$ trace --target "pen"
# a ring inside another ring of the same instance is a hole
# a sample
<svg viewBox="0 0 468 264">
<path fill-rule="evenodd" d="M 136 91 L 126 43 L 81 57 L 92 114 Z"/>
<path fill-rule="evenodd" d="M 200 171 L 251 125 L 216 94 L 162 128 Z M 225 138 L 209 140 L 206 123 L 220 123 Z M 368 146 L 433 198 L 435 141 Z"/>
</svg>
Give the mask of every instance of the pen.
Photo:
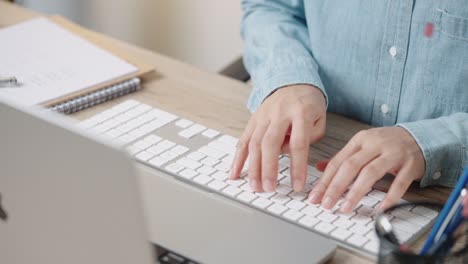
<svg viewBox="0 0 468 264">
<path fill-rule="evenodd" d="M 466 189 L 463 189 L 460 195 L 461 199 L 457 200 L 456 210 L 453 217 L 447 217 L 449 220 L 444 232 L 441 235 L 436 241 L 436 242 L 431 248 L 428 252 L 428 254 L 442 254 L 446 255 L 450 249 L 453 245 L 455 238 L 454 236 L 455 232 L 464 220 L 464 217 L 462 213 L 463 209 L 463 203 L 461 202 L 466 194 Z"/>
<path fill-rule="evenodd" d="M 421 251 L 421 255 L 425 255 L 432 248 L 433 244 L 437 242 L 436 237 L 439 234 L 440 230 L 444 231 L 446 224 L 446 219 L 452 208 L 460 196 L 462 189 L 464 189 L 468 182 L 468 167 L 466 167 L 450 196 L 442 210 L 439 215 L 436 222 L 431 230 L 425 243 Z M 444 225 L 444 228 L 441 227 Z"/>
</svg>

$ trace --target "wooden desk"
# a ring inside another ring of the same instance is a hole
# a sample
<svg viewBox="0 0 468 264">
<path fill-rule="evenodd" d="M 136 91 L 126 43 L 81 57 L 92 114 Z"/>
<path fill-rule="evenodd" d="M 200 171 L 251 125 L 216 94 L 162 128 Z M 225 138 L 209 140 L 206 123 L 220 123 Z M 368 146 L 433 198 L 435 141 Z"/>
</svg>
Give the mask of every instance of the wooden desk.
<svg viewBox="0 0 468 264">
<path fill-rule="evenodd" d="M 249 85 L 220 75 L 203 71 L 194 67 L 156 53 L 114 39 L 116 44 L 133 56 L 155 66 L 157 73 L 151 75 L 144 79 L 144 89 L 138 92 L 72 115 L 76 119 L 84 119 L 126 99 L 133 98 L 154 106 L 180 115 L 235 136 L 240 136 L 243 129 L 249 118 L 249 113 L 245 107 L 247 99 L 251 89 Z M 369 126 L 334 114 L 328 114 L 327 136 L 318 144 L 311 147 L 309 158 L 312 163 L 324 158 L 328 158 L 335 154 L 357 131 L 369 128 Z M 17 23 L 41 14 L 4 2 L 0 1 L 0 27 Z M 404 198 L 409 200 L 422 199 L 428 199 L 441 202 L 445 201 L 451 189 L 434 187 L 421 189 L 414 184 Z M 330 263 L 372 263 L 368 259 L 358 256 L 347 250 L 339 248 Z M 390 179 L 384 179 L 376 184 L 376 188 L 386 191 Z"/>
</svg>

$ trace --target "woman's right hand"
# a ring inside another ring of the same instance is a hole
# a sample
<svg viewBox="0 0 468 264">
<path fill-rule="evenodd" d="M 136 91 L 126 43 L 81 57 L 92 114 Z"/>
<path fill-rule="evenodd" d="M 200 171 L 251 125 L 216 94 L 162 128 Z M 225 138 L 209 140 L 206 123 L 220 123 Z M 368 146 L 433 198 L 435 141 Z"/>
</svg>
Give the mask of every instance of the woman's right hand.
<svg viewBox="0 0 468 264">
<path fill-rule="evenodd" d="M 291 163 L 291 180 L 293 189 L 298 192 L 304 188 L 306 178 L 309 145 L 318 141 L 324 136 L 326 120 L 326 104 L 325 97 L 319 89 L 310 85 L 293 85 L 278 89 L 264 101 L 250 119 L 239 141 L 231 170 L 230 179 L 239 179 L 245 161 L 249 156 L 248 175 L 252 189 L 257 192 L 268 191 L 274 191 L 277 185 L 278 167 L 278 156 L 282 153 L 290 153 Z"/>
</svg>

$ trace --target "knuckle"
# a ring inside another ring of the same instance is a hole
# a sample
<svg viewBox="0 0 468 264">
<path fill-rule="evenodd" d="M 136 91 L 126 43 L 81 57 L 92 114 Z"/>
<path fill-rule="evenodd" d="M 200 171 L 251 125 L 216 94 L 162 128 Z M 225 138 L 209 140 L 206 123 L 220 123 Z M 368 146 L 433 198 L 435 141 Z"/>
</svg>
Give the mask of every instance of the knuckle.
<svg viewBox="0 0 468 264">
<path fill-rule="evenodd" d="M 342 167 L 343 165 L 343 168 L 347 171 L 357 169 L 359 165 L 356 159 L 354 158 L 350 158 L 344 161 Z"/>
<path fill-rule="evenodd" d="M 308 146 L 305 144 L 295 143 L 291 142 L 290 147 L 291 152 L 303 152 L 307 150 L 308 150 Z"/>
<path fill-rule="evenodd" d="M 236 146 L 238 148 L 236 149 L 242 150 L 247 149 L 247 148 L 249 144 L 249 139 L 248 139 L 245 137 L 241 137 L 238 142 Z"/>
<path fill-rule="evenodd" d="M 376 178 L 382 175 L 378 175 L 378 169 L 373 165 L 368 165 L 362 170 L 362 174 L 361 172 L 362 177 L 371 178 Z"/>
</svg>

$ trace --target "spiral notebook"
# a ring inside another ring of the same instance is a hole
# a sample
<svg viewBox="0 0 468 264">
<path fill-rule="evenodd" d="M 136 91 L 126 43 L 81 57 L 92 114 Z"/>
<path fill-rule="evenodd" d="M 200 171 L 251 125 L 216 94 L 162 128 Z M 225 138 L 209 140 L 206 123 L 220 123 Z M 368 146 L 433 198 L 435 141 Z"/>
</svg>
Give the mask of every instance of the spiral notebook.
<svg viewBox="0 0 468 264">
<path fill-rule="evenodd" d="M 16 86 L 4 87 L 0 90 L 0 97 L 25 105 L 40 105 L 62 113 L 69 114 L 132 92 L 141 88 L 141 82 L 139 77 L 154 70 L 152 67 L 129 57 L 121 52 L 115 44 L 117 42 L 100 34 L 82 28 L 60 17 L 55 16 L 50 18 L 40 17 L 7 27 L 0 30 L 0 56 L 2 60 L 0 67 L 0 74 L 17 77 L 21 85 Z"/>
</svg>

